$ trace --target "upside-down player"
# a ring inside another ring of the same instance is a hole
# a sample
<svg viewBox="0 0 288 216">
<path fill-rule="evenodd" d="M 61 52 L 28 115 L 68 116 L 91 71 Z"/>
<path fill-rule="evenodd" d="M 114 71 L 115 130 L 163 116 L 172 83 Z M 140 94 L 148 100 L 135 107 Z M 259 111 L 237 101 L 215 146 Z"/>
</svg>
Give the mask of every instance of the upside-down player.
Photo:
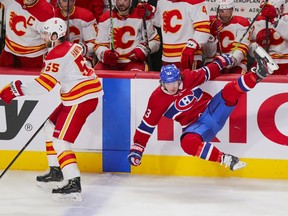
<svg viewBox="0 0 288 216">
<path fill-rule="evenodd" d="M 37 181 L 39 186 L 47 187 L 49 183 L 53 183 L 56 188 L 52 190 L 53 198 L 58 199 L 64 199 L 81 200 L 81 192 L 80 175 L 75 154 L 71 148 L 87 118 L 96 108 L 98 104 L 98 97 L 103 96 L 102 86 L 92 68 L 86 66 L 85 60 L 81 54 L 83 48 L 79 45 L 68 42 L 65 38 L 67 27 L 65 22 L 59 18 L 51 18 L 44 23 L 42 36 L 47 46 L 50 50 L 45 59 L 41 75 L 29 83 L 25 83 L 19 80 L 14 81 L 7 85 L 1 90 L 0 97 L 5 103 L 10 103 L 12 99 L 19 96 L 44 94 L 50 91 L 59 83 L 61 86 L 60 94 L 62 102 L 49 117 L 44 126 L 44 130 L 46 137 L 46 149 L 48 158 L 49 172 L 42 176 L 37 176 Z"/>
<path fill-rule="evenodd" d="M 172 119 L 180 123 L 183 129 L 181 140 L 181 147 L 187 154 L 198 157 L 202 159 L 223 164 L 231 170 L 235 170 L 243 168 L 246 164 L 237 157 L 220 151 L 210 142 L 222 128 L 231 113 L 235 107 L 239 98 L 244 94 L 255 87 L 256 84 L 263 78 L 273 73 L 279 67 L 273 61 L 271 57 L 260 47 L 255 50 L 255 54 L 258 62 L 257 68 L 253 67 L 252 71 L 238 78 L 237 80 L 227 83 L 222 90 L 213 97 L 207 93 L 201 90 L 200 85 L 206 81 L 219 75 L 221 69 L 228 67 L 233 64 L 232 59 L 229 55 L 225 54 L 216 57 L 213 62 L 197 70 L 193 70 L 187 69 L 181 72 L 174 64 L 170 65 L 162 66 L 160 74 L 160 86 L 153 91 L 149 99 L 147 108 L 142 120 L 134 135 L 134 143 L 131 147 L 128 157 L 130 164 L 136 166 L 140 165 L 142 156 L 148 141 L 150 137 L 162 116 Z"/>
</svg>

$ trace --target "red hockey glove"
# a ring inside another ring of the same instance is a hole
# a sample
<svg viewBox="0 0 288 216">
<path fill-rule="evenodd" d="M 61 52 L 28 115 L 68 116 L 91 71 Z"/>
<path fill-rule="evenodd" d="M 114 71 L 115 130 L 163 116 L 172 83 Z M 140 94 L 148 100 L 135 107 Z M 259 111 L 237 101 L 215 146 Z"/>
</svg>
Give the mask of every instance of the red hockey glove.
<svg viewBox="0 0 288 216">
<path fill-rule="evenodd" d="M 264 30 L 259 31 L 257 35 L 256 36 L 256 43 L 262 47 L 265 48 L 266 46 L 266 41 L 267 43 L 266 38 L 266 29 L 262 29 Z M 271 33 L 269 29 L 268 31 L 268 43 L 270 43 L 270 37 Z"/>
<path fill-rule="evenodd" d="M 0 95 L 1 100 L 8 104 L 10 104 L 13 98 L 14 99 L 16 97 L 22 96 L 24 95 L 21 88 L 22 82 L 20 80 L 16 80 L 7 85 L 1 90 Z"/>
<path fill-rule="evenodd" d="M 143 18 L 145 15 L 145 19 L 152 19 L 154 17 L 156 10 L 156 8 L 155 7 L 146 2 L 142 2 L 138 3 L 136 8 L 137 16 L 141 18 Z"/>
<path fill-rule="evenodd" d="M 261 13 L 262 15 L 263 16 L 268 17 L 268 21 L 272 23 L 274 23 L 274 19 L 277 17 L 277 13 L 276 9 L 273 5 L 269 4 L 266 4 L 263 9 Z M 259 7 L 261 8 L 264 6 L 262 5 Z"/>
<path fill-rule="evenodd" d="M 103 63 L 111 66 L 115 66 L 117 63 L 117 59 L 118 61 L 119 56 L 118 52 L 110 50 L 106 50 L 103 55 Z"/>
<path fill-rule="evenodd" d="M 142 156 L 144 151 L 145 147 L 141 146 L 143 145 L 137 144 L 135 142 L 135 144 L 131 146 L 130 151 L 130 153 L 129 153 L 127 158 L 130 164 L 134 166 L 139 166 L 141 163 Z"/>
<path fill-rule="evenodd" d="M 210 34 L 214 36 L 215 38 L 219 38 L 217 36 L 218 32 L 220 32 L 224 27 L 223 23 L 218 19 L 215 18 L 215 19 L 211 21 L 210 28 Z"/>
<path fill-rule="evenodd" d="M 198 44 L 195 40 L 191 39 L 189 39 L 187 43 L 185 48 L 183 49 L 181 57 L 181 65 L 182 69 L 186 69 L 187 68 L 191 69 L 193 64 L 194 58 L 194 54 L 197 49 L 199 49 L 199 45 Z"/>
<path fill-rule="evenodd" d="M 143 62 L 145 61 L 147 57 L 150 52 L 150 51 L 149 47 L 146 46 L 142 44 L 138 44 L 131 52 L 129 56 L 129 60 L 130 59 L 133 61 L 139 61 Z"/>
<path fill-rule="evenodd" d="M 216 63 L 221 71 L 223 69 L 225 68 L 229 68 L 233 67 L 234 63 L 233 58 L 231 55 L 227 54 L 223 54 L 219 56 L 216 56 L 213 61 L 213 63 Z"/>
</svg>

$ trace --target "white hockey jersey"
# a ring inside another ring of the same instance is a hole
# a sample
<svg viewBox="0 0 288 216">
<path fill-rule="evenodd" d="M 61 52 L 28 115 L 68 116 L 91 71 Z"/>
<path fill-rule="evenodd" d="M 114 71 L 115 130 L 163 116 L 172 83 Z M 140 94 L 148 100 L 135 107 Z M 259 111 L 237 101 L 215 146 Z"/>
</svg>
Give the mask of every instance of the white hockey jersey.
<svg viewBox="0 0 288 216">
<path fill-rule="evenodd" d="M 282 16 L 276 28 L 269 22 L 269 31 L 271 32 L 270 39 L 269 54 L 277 64 L 287 64 L 288 62 L 288 33 L 287 29 L 288 23 L 288 13 L 284 13 L 286 14 L 282 14 Z M 257 35 L 261 33 L 262 31 L 266 31 L 266 26 L 265 17 L 259 15 L 252 28 L 251 41 L 252 42 L 256 41 Z"/>
<path fill-rule="evenodd" d="M 107 50 L 112 48 L 109 46 L 114 42 L 114 48 L 119 54 L 118 63 L 127 63 L 131 61 L 129 58 L 129 54 L 137 45 L 141 43 L 145 43 L 145 32 L 142 18 L 138 17 L 135 8 L 133 12 L 126 17 L 122 17 L 118 15 L 114 10 L 113 13 L 113 19 L 112 21 L 113 27 L 111 30 L 111 25 L 110 14 L 108 10 L 99 18 L 98 29 L 98 34 L 96 40 L 96 47 L 95 52 L 98 59 L 102 60 L 102 53 Z M 160 37 L 151 22 L 152 21 L 146 20 L 147 28 L 147 35 L 149 43 L 149 47 L 152 53 L 158 51 L 160 44 Z M 112 34 L 110 33 L 112 29 Z M 110 36 L 113 34 L 113 37 Z"/>
<path fill-rule="evenodd" d="M 23 0 L 0 0 L 0 1 L 5 7 L 6 22 L 6 26 L 5 51 L 12 53 L 18 56 L 33 57 L 37 57 L 45 54 L 47 50 L 40 33 L 41 33 L 43 23 L 50 18 L 54 17 L 54 8 L 45 0 L 40 0 L 36 1 L 34 5 L 28 6 L 24 5 Z"/>
<path fill-rule="evenodd" d="M 82 47 L 77 44 L 68 42 L 64 42 L 51 50 L 46 57 L 44 61 L 44 66 L 41 75 L 33 80 L 32 82 L 27 83 L 23 83 L 21 87 L 23 91 L 24 95 L 37 95 L 46 93 L 52 90 L 58 82 L 61 86 L 61 90 L 60 93 L 63 104 L 67 106 L 71 106 L 93 98 L 101 97 L 103 94 L 102 86 L 95 73 L 93 69 L 89 67 L 85 64 L 85 60 L 81 54 L 82 52 Z"/>
<path fill-rule="evenodd" d="M 236 65 L 240 67 L 247 72 L 247 57 L 248 48 L 250 45 L 249 32 L 243 37 L 244 33 L 246 32 L 248 27 L 250 23 L 249 23 L 248 19 L 240 16 L 233 16 L 229 22 L 225 23 L 220 23 L 219 25 L 220 20 L 215 17 L 217 16 L 211 16 L 210 18 L 211 26 L 214 26 L 215 29 L 218 28 L 218 33 L 214 32 L 213 38 L 217 38 L 218 43 L 214 43 L 214 46 L 217 46 L 216 53 L 210 53 L 206 50 L 203 51 L 210 54 L 207 57 L 206 62 L 211 62 L 216 55 L 220 55 L 220 53 L 227 54 L 233 54 L 233 56 L 236 61 Z"/>
<path fill-rule="evenodd" d="M 209 21 L 209 17 L 207 11 L 207 4 L 205 0 L 181 0 L 177 1 L 167 0 L 158 0 L 157 5 L 157 9 L 154 17 L 152 20 L 154 25 L 160 28 L 162 33 L 163 45 L 162 60 L 166 62 L 180 62 L 181 56 L 182 51 L 186 44 L 189 39 L 193 39 L 201 46 L 207 42 L 209 38 L 210 34 Z M 197 60 L 202 60 L 202 50 L 196 51 L 194 59 Z"/>
<path fill-rule="evenodd" d="M 72 13 L 69 16 L 69 41 L 72 42 L 77 43 L 81 42 L 86 44 L 88 48 L 87 54 L 89 55 L 93 55 L 94 53 L 95 41 L 97 33 L 97 25 L 96 20 L 92 12 L 87 10 L 87 9 L 75 6 L 74 5 Z M 59 8 L 55 8 L 55 16 L 60 18 L 67 21 L 67 17 L 64 16 Z"/>
</svg>

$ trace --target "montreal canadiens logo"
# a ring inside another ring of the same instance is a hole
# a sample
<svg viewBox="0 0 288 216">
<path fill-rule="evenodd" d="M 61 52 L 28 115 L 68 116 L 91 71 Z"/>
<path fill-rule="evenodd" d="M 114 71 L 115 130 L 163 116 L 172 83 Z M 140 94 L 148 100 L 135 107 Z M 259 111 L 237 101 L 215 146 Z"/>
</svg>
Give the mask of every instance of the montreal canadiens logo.
<svg viewBox="0 0 288 216">
<path fill-rule="evenodd" d="M 192 94 L 188 94 L 183 96 L 182 97 L 177 99 L 175 102 L 175 108 L 181 112 L 191 109 L 191 108 L 194 104 L 196 100 L 196 99 L 193 93 Z"/>
</svg>

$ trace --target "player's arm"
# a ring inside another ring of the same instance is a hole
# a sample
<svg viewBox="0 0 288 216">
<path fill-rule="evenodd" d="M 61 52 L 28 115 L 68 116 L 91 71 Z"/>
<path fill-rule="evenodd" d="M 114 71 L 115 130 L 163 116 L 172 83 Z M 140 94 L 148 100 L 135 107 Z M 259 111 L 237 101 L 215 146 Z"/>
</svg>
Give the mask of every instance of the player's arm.
<svg viewBox="0 0 288 216">
<path fill-rule="evenodd" d="M 159 101 L 158 97 L 155 97 L 155 94 L 152 94 L 149 100 L 147 108 L 140 124 L 137 128 L 135 132 L 133 140 L 134 142 L 130 149 L 130 152 L 127 158 L 128 158 L 129 163 L 134 166 L 137 166 L 141 164 L 142 156 L 149 139 L 153 133 L 155 128 L 159 122 L 163 114 L 166 109 L 164 106 L 161 106 L 161 103 L 157 102 Z"/>
</svg>

